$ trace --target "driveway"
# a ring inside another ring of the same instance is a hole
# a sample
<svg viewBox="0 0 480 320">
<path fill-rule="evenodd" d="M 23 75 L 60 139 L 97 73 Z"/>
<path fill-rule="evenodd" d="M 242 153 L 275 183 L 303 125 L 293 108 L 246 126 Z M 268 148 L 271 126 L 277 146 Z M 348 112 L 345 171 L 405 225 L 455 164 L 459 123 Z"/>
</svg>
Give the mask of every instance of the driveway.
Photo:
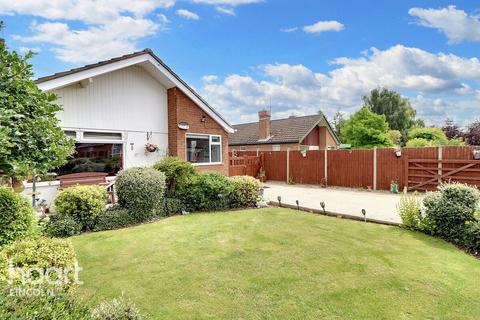
<svg viewBox="0 0 480 320">
<path fill-rule="evenodd" d="M 396 207 L 400 200 L 401 195 L 384 192 L 374 192 L 351 189 L 329 187 L 325 189 L 318 186 L 306 185 L 290 185 L 280 182 L 268 181 L 265 185 L 264 196 L 267 201 L 271 201 L 278 202 L 277 197 L 281 195 L 281 202 L 285 204 L 296 205 L 296 199 L 301 207 L 305 207 L 311 209 L 321 210 L 320 202 L 324 202 L 326 211 L 337 214 L 355 216 L 363 218 L 362 209 L 366 209 L 366 217 L 372 219 L 385 222 L 396 223 L 401 223 L 401 220 L 397 212 Z"/>
</svg>

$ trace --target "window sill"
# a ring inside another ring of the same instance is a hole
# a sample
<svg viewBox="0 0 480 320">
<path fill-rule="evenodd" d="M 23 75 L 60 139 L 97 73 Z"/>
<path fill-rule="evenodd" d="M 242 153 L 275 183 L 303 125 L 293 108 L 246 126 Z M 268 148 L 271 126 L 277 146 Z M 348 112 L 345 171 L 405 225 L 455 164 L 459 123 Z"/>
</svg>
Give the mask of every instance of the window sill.
<svg viewBox="0 0 480 320">
<path fill-rule="evenodd" d="M 189 162 L 194 166 L 208 166 L 219 165 L 223 165 L 223 162 L 206 163 L 193 163 Z"/>
</svg>

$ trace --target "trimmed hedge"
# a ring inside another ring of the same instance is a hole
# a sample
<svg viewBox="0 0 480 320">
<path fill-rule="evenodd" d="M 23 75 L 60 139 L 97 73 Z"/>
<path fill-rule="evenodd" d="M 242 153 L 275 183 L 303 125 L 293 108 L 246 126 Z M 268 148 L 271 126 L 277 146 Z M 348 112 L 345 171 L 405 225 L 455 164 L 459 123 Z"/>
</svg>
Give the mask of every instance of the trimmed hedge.
<svg viewBox="0 0 480 320">
<path fill-rule="evenodd" d="M 231 183 L 233 188 L 231 195 L 231 207 L 254 207 L 259 199 L 262 186 L 261 182 L 253 177 L 247 176 L 235 176 L 230 178 Z"/>
<path fill-rule="evenodd" d="M 129 211 L 132 216 L 138 222 L 144 222 L 149 220 L 162 213 L 162 208 L 165 189 L 165 174 L 159 171 L 151 168 L 132 168 L 118 172 L 116 180 L 116 187 L 118 199 L 118 204 Z"/>
<path fill-rule="evenodd" d="M 100 213 L 104 210 L 107 203 L 108 194 L 104 187 L 93 185 L 78 185 L 62 190 L 57 196 L 54 201 L 55 209 L 59 216 L 69 216 L 81 225 L 82 230 L 91 230 L 94 226 L 95 220 Z"/>
<path fill-rule="evenodd" d="M 97 231 L 111 230 L 118 229 L 130 226 L 139 222 L 133 216 L 128 210 L 117 205 L 107 209 L 101 214 L 97 218 L 94 230 Z"/>
<path fill-rule="evenodd" d="M 6 282 L 8 279 L 8 263 L 12 261 L 13 267 L 30 268 L 37 268 L 45 270 L 50 267 L 62 268 L 64 270 L 68 268 L 72 270 L 75 260 L 75 254 L 73 246 L 71 242 L 67 240 L 39 237 L 41 238 L 19 241 L 6 245 L 0 252 L 0 282 Z M 69 283 L 62 283 L 57 288 L 66 289 L 74 287 L 74 282 L 73 274 L 71 271 L 68 275 Z M 14 278 L 14 283 L 21 284 L 21 276 L 19 272 Z"/>
<path fill-rule="evenodd" d="M 174 198 L 178 189 L 182 187 L 190 178 L 196 174 L 195 167 L 190 163 L 186 161 L 182 160 L 177 157 L 168 156 L 164 158 L 159 162 L 153 165 L 153 168 L 162 172 L 165 174 L 166 188 L 166 193 L 167 197 Z"/>
<path fill-rule="evenodd" d="M 224 210 L 230 208 L 230 196 L 233 190 L 233 187 L 228 178 L 223 175 L 216 173 L 208 173 L 193 176 L 186 182 L 184 187 L 178 191 L 179 198 L 187 208 L 190 211 L 203 211 Z"/>
<path fill-rule="evenodd" d="M 82 225 L 69 216 L 63 215 L 65 216 L 59 215 L 52 215 L 49 219 L 45 224 L 44 229 L 44 234 L 50 237 L 64 238 L 80 234 L 82 229 Z"/>
<path fill-rule="evenodd" d="M 10 188 L 4 187 L 0 187 L 0 247 L 16 240 L 30 236 L 34 234 L 36 230 L 36 218 L 32 207 L 27 199 L 11 190 Z"/>
<path fill-rule="evenodd" d="M 186 211 L 186 207 L 180 199 L 172 198 L 165 198 L 164 200 L 164 204 L 163 208 L 164 212 L 164 216 L 169 216 L 182 213 L 182 211 Z"/>
</svg>

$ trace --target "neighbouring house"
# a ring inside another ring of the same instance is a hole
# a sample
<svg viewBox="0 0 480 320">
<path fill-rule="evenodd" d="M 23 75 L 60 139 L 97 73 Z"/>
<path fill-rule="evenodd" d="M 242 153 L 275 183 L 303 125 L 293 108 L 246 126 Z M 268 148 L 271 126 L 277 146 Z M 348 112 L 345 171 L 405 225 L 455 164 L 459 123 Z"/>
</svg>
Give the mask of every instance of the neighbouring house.
<svg viewBox="0 0 480 320">
<path fill-rule="evenodd" d="M 259 118 L 258 122 L 233 125 L 235 132 L 229 135 L 229 149 L 231 152 L 242 151 L 283 151 L 288 149 L 293 150 L 303 150 L 301 149 L 315 150 L 329 148 L 337 148 L 340 142 L 325 116 L 322 114 L 303 116 L 292 116 L 285 119 L 271 120 L 271 113 L 266 110 L 261 110 L 258 114 Z"/>
<path fill-rule="evenodd" d="M 198 94 L 149 49 L 141 51 L 67 71 L 40 78 L 36 82 L 40 90 L 52 92 L 58 95 L 58 103 L 63 109 L 58 115 L 61 126 L 66 134 L 77 140 L 77 151 L 69 163 L 55 172 L 63 174 L 87 171 L 101 171 L 113 175 L 121 169 L 140 166 L 150 166 L 167 155 L 177 156 L 190 162 L 200 171 L 219 172 L 228 175 L 228 134 L 233 132 L 232 126 Z"/>
</svg>

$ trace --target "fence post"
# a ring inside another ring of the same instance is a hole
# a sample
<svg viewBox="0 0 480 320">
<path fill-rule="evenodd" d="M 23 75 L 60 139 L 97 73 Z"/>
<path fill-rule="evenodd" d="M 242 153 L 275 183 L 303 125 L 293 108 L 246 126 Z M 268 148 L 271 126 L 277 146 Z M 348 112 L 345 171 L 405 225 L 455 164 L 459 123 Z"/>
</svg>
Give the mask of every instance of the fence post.
<svg viewBox="0 0 480 320">
<path fill-rule="evenodd" d="M 290 148 L 287 148 L 286 157 L 287 157 L 286 166 L 286 174 L 287 172 L 286 176 L 287 180 L 286 182 L 288 183 L 290 179 L 289 174 L 289 160 Z"/>
<path fill-rule="evenodd" d="M 325 187 L 327 187 L 328 183 L 328 148 L 325 148 L 324 153 L 324 171 Z"/>
<path fill-rule="evenodd" d="M 373 150 L 373 190 L 376 191 L 377 189 L 377 147 L 374 147 Z"/>
<path fill-rule="evenodd" d="M 438 148 L 438 183 L 439 187 L 442 181 L 442 177 L 441 179 L 442 173 L 442 167 L 443 153 L 443 149 L 441 145 L 439 145 Z"/>
</svg>

